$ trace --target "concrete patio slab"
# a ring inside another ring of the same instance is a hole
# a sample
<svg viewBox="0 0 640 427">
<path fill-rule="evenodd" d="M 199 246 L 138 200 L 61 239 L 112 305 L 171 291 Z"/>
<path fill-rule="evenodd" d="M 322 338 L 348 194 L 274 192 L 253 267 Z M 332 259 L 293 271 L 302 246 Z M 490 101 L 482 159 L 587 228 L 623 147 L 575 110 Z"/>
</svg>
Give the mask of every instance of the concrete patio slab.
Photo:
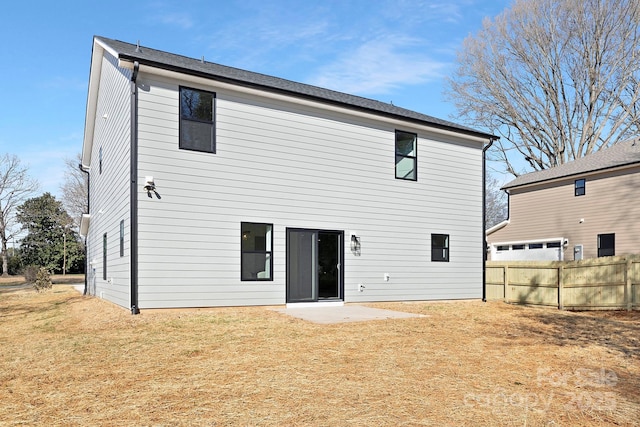
<svg viewBox="0 0 640 427">
<path fill-rule="evenodd" d="M 327 324 L 376 320 L 421 317 L 426 317 L 423 315 L 375 308 L 358 305 L 324 306 L 321 303 L 314 307 L 307 306 L 300 307 L 275 308 L 272 310 L 314 323 Z"/>
</svg>

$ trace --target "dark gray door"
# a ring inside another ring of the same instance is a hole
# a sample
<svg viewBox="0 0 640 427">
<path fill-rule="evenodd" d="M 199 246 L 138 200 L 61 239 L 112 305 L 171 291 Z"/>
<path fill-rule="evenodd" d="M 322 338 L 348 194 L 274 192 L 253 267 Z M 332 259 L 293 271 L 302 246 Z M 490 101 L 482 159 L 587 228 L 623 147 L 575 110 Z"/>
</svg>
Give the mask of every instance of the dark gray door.
<svg viewBox="0 0 640 427">
<path fill-rule="evenodd" d="M 305 230 L 300 229 L 287 229 L 287 302 L 309 302 L 324 299 L 342 299 L 342 285 L 343 233 L 339 231 Z"/>
</svg>

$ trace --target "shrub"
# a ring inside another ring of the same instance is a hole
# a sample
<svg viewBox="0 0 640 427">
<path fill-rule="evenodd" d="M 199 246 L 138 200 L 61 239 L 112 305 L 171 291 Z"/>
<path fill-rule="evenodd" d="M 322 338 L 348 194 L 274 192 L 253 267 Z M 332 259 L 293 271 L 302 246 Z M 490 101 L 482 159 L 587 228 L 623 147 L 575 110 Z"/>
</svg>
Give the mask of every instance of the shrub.
<svg viewBox="0 0 640 427">
<path fill-rule="evenodd" d="M 37 275 L 39 271 L 39 267 L 35 265 L 29 265 L 24 268 L 24 269 L 23 273 L 25 278 L 25 281 L 30 284 L 34 284 L 37 278 Z"/>
<path fill-rule="evenodd" d="M 44 267 L 40 267 L 36 275 L 36 279 L 33 285 L 36 291 L 41 292 L 52 288 L 52 284 L 49 271 Z"/>
</svg>

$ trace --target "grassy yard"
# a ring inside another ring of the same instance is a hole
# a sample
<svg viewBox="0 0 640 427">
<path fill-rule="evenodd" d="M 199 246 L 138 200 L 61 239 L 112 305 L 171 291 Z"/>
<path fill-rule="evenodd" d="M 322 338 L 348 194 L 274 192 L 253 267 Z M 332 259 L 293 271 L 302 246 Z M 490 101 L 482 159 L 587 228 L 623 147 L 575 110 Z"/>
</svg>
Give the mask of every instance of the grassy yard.
<svg viewBox="0 0 640 427">
<path fill-rule="evenodd" d="M 57 285 L 50 291 L 39 294 L 30 289 L 0 291 L 0 425 L 203 426 L 333 426 L 508 425 L 519 426 L 578 425 L 582 426 L 631 425 L 640 423 L 640 312 L 572 313 L 494 303 L 468 302 L 371 304 L 377 307 L 424 314 L 418 318 L 322 325 L 295 319 L 263 307 L 196 310 L 144 310 L 137 316 L 96 298 L 84 297 L 69 286 Z"/>
<path fill-rule="evenodd" d="M 68 274 L 64 275 L 60 274 L 51 275 L 52 284 L 79 284 L 84 283 L 84 274 Z M 0 291 L 3 286 L 15 286 L 27 284 L 24 276 L 20 275 L 14 275 L 16 276 L 0 277 Z"/>
</svg>

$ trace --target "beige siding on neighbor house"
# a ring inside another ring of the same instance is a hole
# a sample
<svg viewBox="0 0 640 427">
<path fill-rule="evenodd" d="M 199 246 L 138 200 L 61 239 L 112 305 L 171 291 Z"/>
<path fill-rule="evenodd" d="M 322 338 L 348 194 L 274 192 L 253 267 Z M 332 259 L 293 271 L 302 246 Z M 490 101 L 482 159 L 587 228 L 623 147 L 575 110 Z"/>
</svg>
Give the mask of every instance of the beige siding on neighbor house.
<svg viewBox="0 0 640 427">
<path fill-rule="evenodd" d="M 564 250 L 564 260 L 573 260 L 575 245 L 583 245 L 584 259 L 597 257 L 597 234 L 615 233 L 615 255 L 640 253 L 640 203 L 638 199 L 640 192 L 640 166 L 613 171 L 588 174 L 567 178 L 563 180 L 511 189 L 510 200 L 509 224 L 487 236 L 488 244 L 509 242 L 513 243 L 534 240 L 562 237 L 569 241 Z M 574 187 L 575 179 L 586 178 L 586 194 L 582 196 L 574 196 Z"/>
</svg>

